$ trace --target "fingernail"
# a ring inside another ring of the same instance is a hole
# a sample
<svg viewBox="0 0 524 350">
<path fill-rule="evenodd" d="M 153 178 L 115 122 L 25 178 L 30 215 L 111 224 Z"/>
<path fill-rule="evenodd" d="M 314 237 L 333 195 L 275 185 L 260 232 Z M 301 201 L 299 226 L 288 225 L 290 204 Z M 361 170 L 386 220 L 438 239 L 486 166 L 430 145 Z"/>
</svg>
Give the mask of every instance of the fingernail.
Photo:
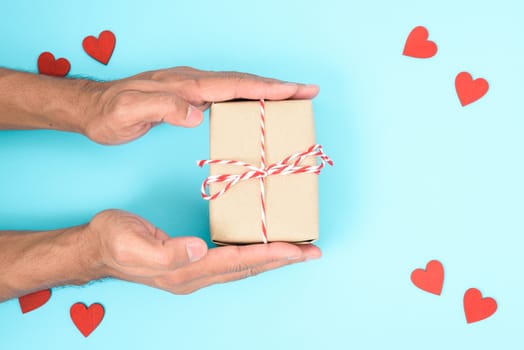
<svg viewBox="0 0 524 350">
<path fill-rule="evenodd" d="M 315 84 L 301 84 L 304 85 L 306 87 L 312 88 L 316 88 L 318 89 L 320 88 L 319 85 Z"/>
<path fill-rule="evenodd" d="M 303 261 L 307 262 L 313 260 L 317 260 L 321 257 L 308 257 Z"/>
<path fill-rule="evenodd" d="M 200 259 L 205 255 L 205 251 L 206 251 L 202 245 L 203 244 L 195 243 L 189 243 L 186 245 L 186 249 L 189 260 L 192 262 L 196 261 Z"/>
<path fill-rule="evenodd" d="M 298 260 L 302 257 L 300 256 L 291 256 L 286 258 L 288 259 L 286 260 L 290 260 L 290 261 L 294 260 Z"/>
<path fill-rule="evenodd" d="M 321 258 L 322 254 L 312 254 L 305 257 L 307 258 L 303 261 L 317 260 Z"/>
<path fill-rule="evenodd" d="M 190 119 L 191 115 L 193 111 L 194 107 L 190 105 L 188 105 L 187 113 L 186 116 L 186 120 Z"/>
<path fill-rule="evenodd" d="M 190 123 L 190 124 L 194 124 L 200 121 L 202 112 L 197 108 L 189 104 L 186 116 L 186 121 Z"/>
</svg>

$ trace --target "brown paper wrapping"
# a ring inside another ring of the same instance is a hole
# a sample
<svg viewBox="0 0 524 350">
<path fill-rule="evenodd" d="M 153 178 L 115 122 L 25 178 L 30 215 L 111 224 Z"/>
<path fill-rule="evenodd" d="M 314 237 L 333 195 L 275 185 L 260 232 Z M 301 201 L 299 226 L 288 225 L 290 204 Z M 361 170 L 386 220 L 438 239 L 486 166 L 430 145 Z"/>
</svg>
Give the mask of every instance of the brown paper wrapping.
<svg viewBox="0 0 524 350">
<path fill-rule="evenodd" d="M 281 241 L 299 243 L 312 242 L 318 238 L 318 211 L 317 174 L 292 174 L 280 176 L 270 176 L 265 179 L 266 201 L 266 221 L 268 242 Z M 225 159 L 247 162 L 260 167 L 260 110 L 258 101 L 212 103 L 210 115 L 210 159 Z M 218 244 L 246 244 L 262 242 L 260 187 L 259 180 L 254 179 L 239 183 L 220 197 L 210 201 L 210 228 L 212 241 Z M 315 143 L 312 103 L 310 100 L 290 100 L 286 101 L 265 101 L 266 165 L 277 162 L 294 153 L 305 151 Z M 238 174 L 246 170 L 239 166 L 210 164 L 210 175 L 229 174 Z M 218 191 L 225 185 L 218 183 L 210 184 L 211 193 Z M 317 159 L 309 158 L 302 162 L 303 165 L 317 165 Z"/>
</svg>

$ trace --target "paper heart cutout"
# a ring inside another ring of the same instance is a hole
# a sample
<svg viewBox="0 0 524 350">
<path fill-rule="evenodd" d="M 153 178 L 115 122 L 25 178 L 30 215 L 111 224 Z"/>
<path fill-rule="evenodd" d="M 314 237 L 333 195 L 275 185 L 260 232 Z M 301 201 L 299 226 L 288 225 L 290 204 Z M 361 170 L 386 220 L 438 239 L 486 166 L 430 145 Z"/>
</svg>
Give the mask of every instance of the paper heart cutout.
<svg viewBox="0 0 524 350">
<path fill-rule="evenodd" d="M 93 58 L 98 61 L 102 63 L 107 65 L 111 57 L 115 47 L 116 39 L 114 34 L 110 30 L 105 30 L 100 33 L 98 39 L 93 36 L 88 36 L 83 40 L 82 45 L 86 53 Z"/>
<path fill-rule="evenodd" d="M 51 295 L 51 289 L 45 289 L 47 290 L 42 290 L 25 295 L 18 298 L 22 313 L 27 313 L 36 309 L 44 305 L 50 299 Z"/>
<path fill-rule="evenodd" d="M 79 331 L 86 337 L 90 335 L 98 326 L 101 322 L 104 316 L 105 312 L 104 308 L 101 304 L 97 303 L 92 304 L 88 307 L 84 304 L 79 302 L 72 305 L 70 309 L 70 316 L 73 322 Z"/>
<path fill-rule="evenodd" d="M 468 324 L 480 321 L 485 319 L 489 317 L 495 313 L 497 309 L 497 304 L 495 300 L 491 297 L 487 297 L 483 298 L 481 293 L 478 289 L 474 288 L 470 288 L 465 292 L 464 297 L 464 309 L 466 320 Z"/>
<path fill-rule="evenodd" d="M 411 274 L 411 280 L 415 286 L 425 291 L 436 295 L 440 295 L 442 290 L 444 278 L 444 271 L 443 266 L 441 262 L 437 260 L 432 260 L 426 264 L 426 270 L 419 268 L 414 270 Z"/>
<path fill-rule="evenodd" d="M 437 52 L 437 46 L 435 42 L 428 40 L 429 34 L 427 29 L 423 26 L 417 26 L 409 34 L 404 47 L 403 55 L 412 57 L 417 58 L 430 58 L 434 56 Z"/>
<path fill-rule="evenodd" d="M 60 77 L 63 77 L 67 75 L 70 69 L 70 64 L 68 60 L 64 58 L 60 58 L 56 60 L 53 54 L 49 52 L 44 52 L 39 55 L 37 63 L 39 73 L 41 74 Z"/>
<path fill-rule="evenodd" d="M 476 101 L 484 96 L 488 92 L 489 86 L 488 82 L 482 78 L 473 79 L 470 73 L 466 72 L 461 72 L 456 76 L 455 83 L 456 91 L 459 99 L 462 106 L 465 106 Z"/>
</svg>

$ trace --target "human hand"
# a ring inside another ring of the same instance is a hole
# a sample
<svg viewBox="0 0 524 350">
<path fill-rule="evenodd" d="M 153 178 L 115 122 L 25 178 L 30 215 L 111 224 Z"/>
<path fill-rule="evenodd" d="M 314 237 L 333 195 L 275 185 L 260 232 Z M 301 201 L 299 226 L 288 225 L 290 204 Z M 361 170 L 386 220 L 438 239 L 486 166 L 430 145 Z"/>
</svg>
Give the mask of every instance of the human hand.
<svg viewBox="0 0 524 350">
<path fill-rule="evenodd" d="M 146 134 L 153 126 L 163 122 L 184 127 L 194 127 L 200 124 L 203 118 L 202 112 L 208 108 L 210 103 L 242 98 L 247 99 L 267 99 L 272 100 L 295 99 L 310 99 L 317 95 L 319 90 L 318 86 L 285 82 L 244 73 L 203 71 L 187 67 L 179 67 L 169 69 L 146 72 L 125 79 L 108 82 L 90 82 L 86 90 L 90 92 L 82 127 L 83 133 L 91 139 L 102 144 L 123 144 Z"/>
<path fill-rule="evenodd" d="M 208 250 L 206 243 L 198 237 L 184 237 L 170 238 L 167 234 L 139 216 L 119 210 L 108 210 L 97 214 L 86 227 L 88 237 L 98 242 L 100 258 L 105 270 L 105 275 L 158 288 L 177 294 L 188 294 L 209 285 L 237 280 L 291 264 L 321 257 L 320 249 L 313 245 L 297 245 L 286 243 L 276 243 L 241 246 L 228 246 L 215 248 Z"/>
</svg>

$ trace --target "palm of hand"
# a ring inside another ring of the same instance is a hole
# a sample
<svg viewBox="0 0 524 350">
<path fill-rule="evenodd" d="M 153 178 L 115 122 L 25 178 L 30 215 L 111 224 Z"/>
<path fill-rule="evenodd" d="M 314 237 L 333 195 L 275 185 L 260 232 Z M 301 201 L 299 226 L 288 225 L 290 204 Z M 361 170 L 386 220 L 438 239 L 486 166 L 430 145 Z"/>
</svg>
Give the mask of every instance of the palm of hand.
<svg viewBox="0 0 524 350">
<path fill-rule="evenodd" d="M 320 257 L 320 250 L 312 245 L 297 246 L 285 243 L 276 243 L 245 246 L 231 246 L 215 248 L 208 250 L 205 242 L 196 237 L 183 237 L 171 238 L 165 233 L 147 221 L 131 213 L 115 210 L 108 210 L 97 215 L 88 226 L 91 236 L 100 242 L 102 259 L 110 276 L 163 289 L 176 294 L 186 294 L 216 283 L 223 283 L 248 277 L 262 272 L 309 259 Z"/>
</svg>

